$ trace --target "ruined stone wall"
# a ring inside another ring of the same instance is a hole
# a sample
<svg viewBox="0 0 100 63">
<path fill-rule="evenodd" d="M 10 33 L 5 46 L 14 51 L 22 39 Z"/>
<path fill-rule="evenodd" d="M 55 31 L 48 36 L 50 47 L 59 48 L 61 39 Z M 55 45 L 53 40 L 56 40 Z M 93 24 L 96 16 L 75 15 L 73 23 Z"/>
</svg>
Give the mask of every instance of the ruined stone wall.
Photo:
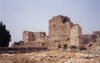
<svg viewBox="0 0 100 63">
<path fill-rule="evenodd" d="M 79 47 L 81 40 L 82 42 L 82 38 L 81 34 L 82 36 L 82 31 L 80 26 L 78 24 L 74 24 L 76 25 L 73 25 L 71 29 L 69 30 L 71 30 L 70 37 L 70 45 L 74 45 L 78 47 Z"/>
<path fill-rule="evenodd" d="M 49 35 L 50 37 L 54 37 L 55 36 L 61 37 L 62 39 L 65 38 L 66 39 L 67 37 L 69 37 L 70 34 L 70 29 L 73 24 L 68 17 L 59 15 L 58 16 L 52 17 L 52 19 L 51 20 L 49 20 Z M 66 38 L 65 38 L 66 37 Z"/>
<path fill-rule="evenodd" d="M 34 41 L 35 40 L 33 32 L 25 31 L 23 33 L 23 41 L 25 42 Z"/>
<path fill-rule="evenodd" d="M 92 42 L 96 40 L 96 38 L 100 38 L 100 31 L 94 31 L 93 34 L 83 34 L 82 37 L 82 44 L 89 44 L 87 43 Z"/>
<path fill-rule="evenodd" d="M 90 42 L 91 40 L 92 42 L 92 34 L 86 34 L 82 35 L 82 44 L 86 44 Z"/>
<path fill-rule="evenodd" d="M 95 41 L 97 37 L 95 35 L 91 34 L 83 34 L 82 37 L 82 44 L 89 44 L 87 43 Z"/>
<path fill-rule="evenodd" d="M 46 43 L 49 49 L 57 49 L 58 48 L 58 44 L 62 44 L 60 43 L 64 44 L 62 41 L 65 41 L 68 39 L 71 46 L 72 45 L 79 46 L 80 43 L 82 39 L 81 38 L 82 31 L 80 26 L 76 24 L 73 24 L 70 20 L 70 18 L 66 16 L 59 15 L 57 16 L 51 17 L 53 18 L 49 20 L 49 34 L 47 37 L 45 32 L 32 32 L 24 31 L 23 34 L 23 41 L 26 42 L 30 42 L 30 43 L 27 43 L 27 46 L 33 46 L 37 47 L 42 46 L 43 48 L 42 43 L 42 41 L 40 42 L 39 43 L 37 39 L 45 38 L 41 40 L 45 40 L 46 42 L 44 44 Z M 32 41 L 37 41 L 32 43 L 31 44 L 31 40 Z M 67 44 L 69 47 L 69 43 L 68 45 L 67 42 L 64 43 Z"/>
<path fill-rule="evenodd" d="M 23 34 L 23 41 L 26 42 L 35 41 L 33 40 L 44 38 L 46 36 L 46 32 L 34 32 L 24 31 Z"/>
<path fill-rule="evenodd" d="M 98 38 L 100 38 L 100 31 L 94 31 L 93 34 L 94 35 Z"/>
<path fill-rule="evenodd" d="M 69 46 L 68 43 L 69 45 L 69 41 L 67 42 L 57 42 L 53 41 L 55 42 L 49 42 L 48 47 L 49 50 L 57 49 L 64 49 L 64 45 L 66 45 L 66 50 Z M 59 47 L 60 45 L 60 48 Z"/>
<path fill-rule="evenodd" d="M 46 36 L 46 32 L 33 32 L 35 40 L 36 39 L 40 39 L 45 37 Z"/>
<path fill-rule="evenodd" d="M 14 42 L 14 44 L 10 47 L 17 47 L 15 48 L 20 47 L 37 47 L 35 48 L 42 47 L 46 47 L 47 48 L 49 44 L 49 42 L 39 42 L 35 41 L 32 41 L 28 42 Z"/>
<path fill-rule="evenodd" d="M 29 44 L 28 42 L 28 46 L 31 47 L 46 47 L 47 49 L 48 43 L 46 42 L 34 42 L 36 41 L 32 42 Z M 26 45 L 27 45 L 27 44 L 26 43 Z"/>
</svg>

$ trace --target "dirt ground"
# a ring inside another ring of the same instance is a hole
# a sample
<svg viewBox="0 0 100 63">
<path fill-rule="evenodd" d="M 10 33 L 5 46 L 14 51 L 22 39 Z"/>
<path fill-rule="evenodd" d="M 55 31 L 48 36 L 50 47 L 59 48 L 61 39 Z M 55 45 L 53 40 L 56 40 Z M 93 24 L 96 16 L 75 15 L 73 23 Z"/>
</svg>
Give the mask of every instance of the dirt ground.
<svg viewBox="0 0 100 63">
<path fill-rule="evenodd" d="M 43 51 L 39 52 L 25 53 L 10 54 L 0 54 L 0 63 L 100 63 L 100 55 L 98 54 L 90 54 L 86 52 L 82 52 L 76 51 L 78 52 L 74 51 L 70 51 L 56 50 L 53 50 L 49 51 Z"/>
</svg>

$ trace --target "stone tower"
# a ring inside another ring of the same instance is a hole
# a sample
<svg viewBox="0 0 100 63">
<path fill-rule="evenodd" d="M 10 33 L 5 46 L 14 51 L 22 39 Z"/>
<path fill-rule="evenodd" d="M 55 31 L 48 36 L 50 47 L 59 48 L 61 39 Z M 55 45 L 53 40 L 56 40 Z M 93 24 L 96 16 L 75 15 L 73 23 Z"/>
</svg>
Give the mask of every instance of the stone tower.
<svg viewBox="0 0 100 63">
<path fill-rule="evenodd" d="M 58 36 L 59 37 L 65 38 L 65 39 L 70 36 L 70 29 L 73 24 L 70 20 L 70 18 L 66 16 L 58 15 L 59 16 L 55 16 L 51 18 L 53 19 L 49 20 L 49 36 L 52 37 Z"/>
<path fill-rule="evenodd" d="M 49 20 L 49 35 L 51 38 L 54 37 L 59 37 L 59 39 L 64 40 L 66 40 L 68 37 L 70 40 L 70 45 L 75 45 L 77 48 L 79 46 L 82 40 L 82 32 L 81 27 L 77 24 L 73 24 L 70 20 L 70 18 L 66 16 L 58 15 L 59 16 L 55 16 L 51 18 L 53 19 Z"/>
</svg>

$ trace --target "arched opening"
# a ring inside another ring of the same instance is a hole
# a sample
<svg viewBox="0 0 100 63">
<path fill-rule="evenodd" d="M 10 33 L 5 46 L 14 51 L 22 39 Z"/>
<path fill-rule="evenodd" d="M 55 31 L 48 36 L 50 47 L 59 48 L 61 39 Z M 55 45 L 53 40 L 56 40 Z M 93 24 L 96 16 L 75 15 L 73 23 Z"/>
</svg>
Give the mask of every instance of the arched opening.
<svg viewBox="0 0 100 63">
<path fill-rule="evenodd" d="M 43 32 L 42 35 L 43 39 L 45 36 L 45 34 Z"/>
</svg>

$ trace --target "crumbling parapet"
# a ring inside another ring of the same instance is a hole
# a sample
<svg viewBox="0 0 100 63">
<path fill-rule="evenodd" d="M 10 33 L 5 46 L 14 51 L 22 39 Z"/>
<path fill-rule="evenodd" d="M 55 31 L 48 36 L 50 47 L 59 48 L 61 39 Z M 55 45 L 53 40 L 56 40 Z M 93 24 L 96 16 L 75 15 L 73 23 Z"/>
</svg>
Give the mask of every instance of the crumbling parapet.
<svg viewBox="0 0 100 63">
<path fill-rule="evenodd" d="M 23 41 L 26 42 L 35 41 L 35 40 L 44 38 L 46 36 L 46 32 L 34 32 L 24 31 L 23 34 Z"/>
<path fill-rule="evenodd" d="M 24 42 L 28 42 L 34 40 L 36 39 L 32 38 L 34 36 L 32 32 L 26 31 L 24 31 L 23 34 L 23 40 Z"/>
<path fill-rule="evenodd" d="M 96 38 L 100 38 L 100 31 L 94 31 L 93 34 L 83 34 L 82 37 L 82 44 L 89 44 L 87 43 L 92 42 L 96 41 Z"/>
<path fill-rule="evenodd" d="M 80 44 L 88 44 L 89 42 L 93 42 L 96 38 L 96 36 L 92 34 L 83 34 L 82 37 L 82 43 Z"/>
</svg>

